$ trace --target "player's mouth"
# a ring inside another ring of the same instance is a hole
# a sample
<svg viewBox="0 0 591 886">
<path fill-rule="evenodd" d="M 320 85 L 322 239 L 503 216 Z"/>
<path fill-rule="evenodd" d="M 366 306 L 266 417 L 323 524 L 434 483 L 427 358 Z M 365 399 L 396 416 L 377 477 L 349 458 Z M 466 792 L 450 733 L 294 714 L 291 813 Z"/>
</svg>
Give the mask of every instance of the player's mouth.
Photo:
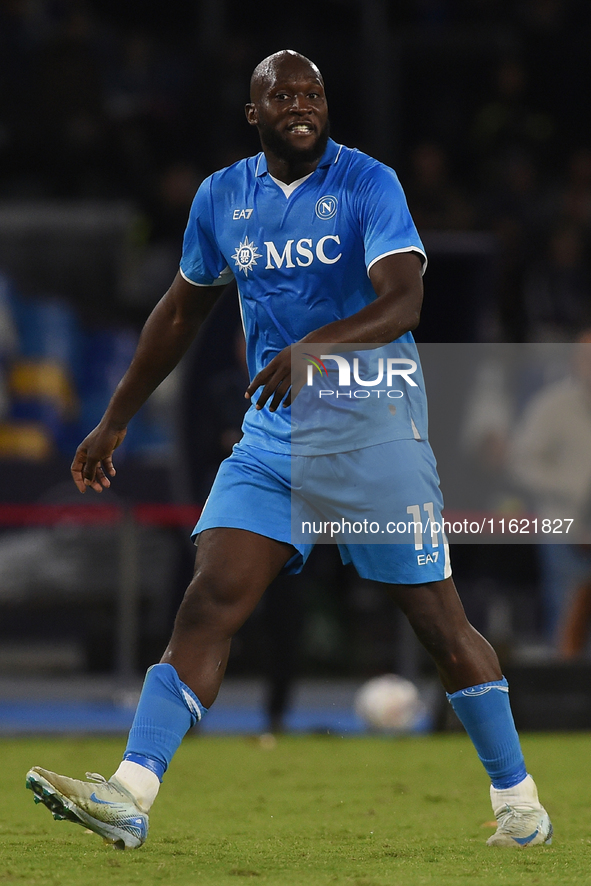
<svg viewBox="0 0 591 886">
<path fill-rule="evenodd" d="M 288 131 L 298 136 L 304 136 L 316 133 L 316 128 L 312 123 L 306 122 L 298 122 L 290 124 L 287 128 Z"/>
</svg>

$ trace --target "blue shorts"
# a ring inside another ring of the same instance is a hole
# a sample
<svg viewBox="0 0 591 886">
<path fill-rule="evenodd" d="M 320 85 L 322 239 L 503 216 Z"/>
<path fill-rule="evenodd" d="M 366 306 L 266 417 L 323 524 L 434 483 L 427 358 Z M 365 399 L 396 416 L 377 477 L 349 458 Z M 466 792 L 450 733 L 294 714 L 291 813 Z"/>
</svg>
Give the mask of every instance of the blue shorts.
<svg viewBox="0 0 591 886">
<path fill-rule="evenodd" d="M 316 456 L 296 456 L 259 449 L 241 441 L 221 465 L 200 518 L 193 532 L 194 538 L 204 530 L 219 527 L 240 528 L 292 545 L 297 551 L 284 568 L 284 572 L 297 573 L 301 570 L 320 533 L 324 542 L 334 534 L 343 563 L 353 563 L 360 577 L 395 584 L 420 584 L 440 580 L 451 575 L 448 545 L 444 535 L 433 531 L 442 525 L 441 513 L 443 504 L 433 453 L 427 441 L 399 440 L 375 445 L 350 452 Z"/>
</svg>

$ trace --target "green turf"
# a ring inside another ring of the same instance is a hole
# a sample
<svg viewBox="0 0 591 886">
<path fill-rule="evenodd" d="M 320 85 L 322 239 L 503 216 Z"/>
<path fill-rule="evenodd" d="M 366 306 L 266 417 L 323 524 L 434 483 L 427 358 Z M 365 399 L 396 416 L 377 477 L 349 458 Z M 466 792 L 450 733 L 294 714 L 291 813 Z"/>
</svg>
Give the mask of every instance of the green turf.
<svg viewBox="0 0 591 886">
<path fill-rule="evenodd" d="M 591 735 L 525 736 L 526 758 L 554 822 L 556 834 L 552 847 L 508 850 L 490 849 L 483 844 L 491 832 L 487 780 L 466 737 L 452 735 L 408 739 L 312 737 L 284 737 L 271 749 L 264 749 L 258 740 L 243 738 L 198 738 L 186 740 L 173 763 L 152 814 L 150 839 L 140 850 L 121 852 L 103 845 L 99 838 L 68 822 L 55 822 L 46 808 L 34 805 L 32 792 L 24 790 L 24 774 L 30 765 L 40 765 L 82 778 L 86 769 L 110 774 L 117 765 L 123 742 L 111 739 L 25 739 L 0 741 L 0 883 L 78 886 L 134 884 L 178 886 L 237 884 L 244 881 L 279 886 L 323 886 L 329 884 L 376 886 L 433 884 L 439 886 L 489 886 L 529 884 L 591 884 L 591 823 L 589 819 L 588 763 Z"/>
</svg>

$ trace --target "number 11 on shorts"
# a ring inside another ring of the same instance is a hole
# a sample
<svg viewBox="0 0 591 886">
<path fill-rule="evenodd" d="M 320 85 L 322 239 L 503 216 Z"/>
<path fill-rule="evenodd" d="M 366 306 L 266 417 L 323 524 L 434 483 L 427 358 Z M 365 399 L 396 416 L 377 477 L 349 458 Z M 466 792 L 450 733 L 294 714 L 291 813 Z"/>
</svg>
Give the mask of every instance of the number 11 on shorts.
<svg viewBox="0 0 591 886">
<path fill-rule="evenodd" d="M 407 507 L 407 513 L 412 516 L 412 522 L 409 522 L 409 528 L 412 526 L 414 530 L 414 542 L 415 550 L 419 550 L 423 549 L 423 526 L 421 520 L 421 513 L 419 505 L 412 505 Z M 427 516 L 426 528 L 430 526 L 431 534 L 431 543 L 433 547 L 439 546 L 438 534 L 435 528 L 434 507 L 432 502 L 423 503 L 423 509 Z"/>
</svg>

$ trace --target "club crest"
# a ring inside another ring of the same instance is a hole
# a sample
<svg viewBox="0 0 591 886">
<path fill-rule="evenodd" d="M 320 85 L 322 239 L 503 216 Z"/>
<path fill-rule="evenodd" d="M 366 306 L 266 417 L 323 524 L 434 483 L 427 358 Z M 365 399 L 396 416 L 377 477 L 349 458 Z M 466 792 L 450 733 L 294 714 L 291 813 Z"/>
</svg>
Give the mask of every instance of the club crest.
<svg viewBox="0 0 591 886">
<path fill-rule="evenodd" d="M 315 213 L 320 219 L 327 220 L 333 218 L 336 213 L 338 205 L 338 201 L 337 198 L 331 195 L 325 195 L 318 200 L 315 207 Z"/>
</svg>

